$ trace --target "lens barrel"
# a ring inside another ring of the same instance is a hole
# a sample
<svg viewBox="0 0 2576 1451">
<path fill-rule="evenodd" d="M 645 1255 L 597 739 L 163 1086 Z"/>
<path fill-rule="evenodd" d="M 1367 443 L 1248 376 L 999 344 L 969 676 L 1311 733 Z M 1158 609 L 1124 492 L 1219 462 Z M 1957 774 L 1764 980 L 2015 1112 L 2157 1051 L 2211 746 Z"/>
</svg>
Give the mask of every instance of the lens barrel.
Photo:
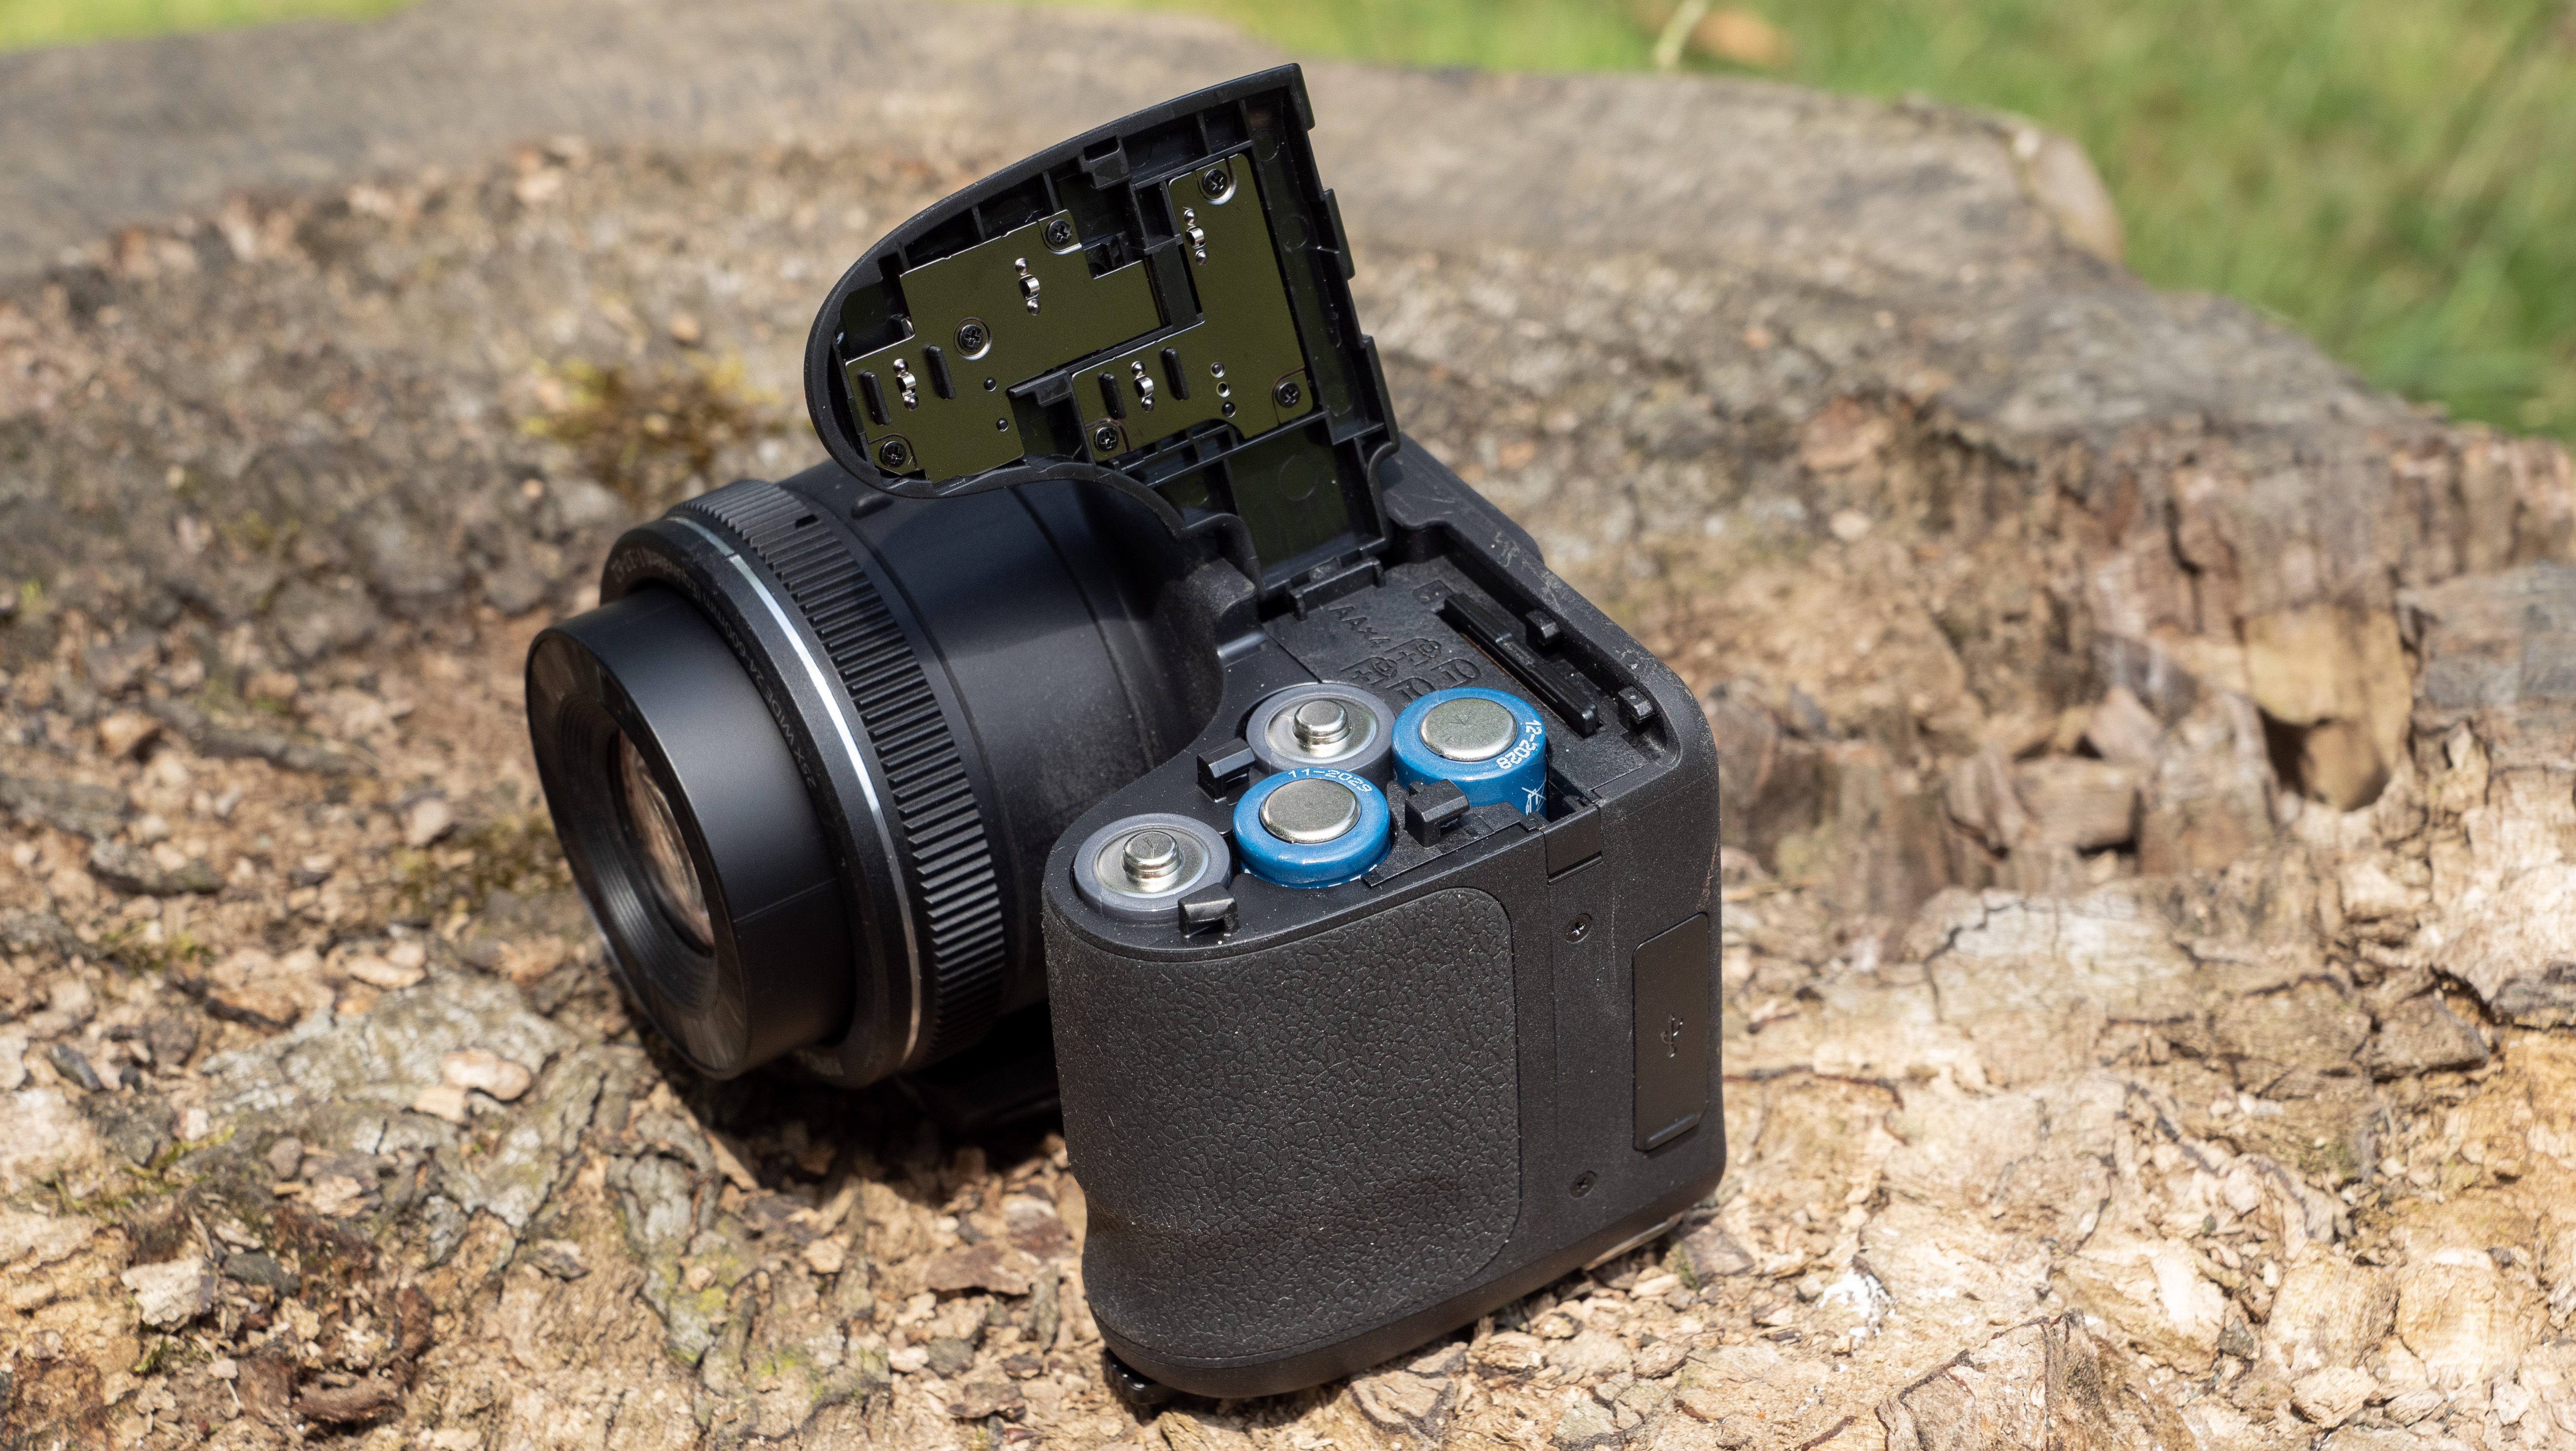
<svg viewBox="0 0 2576 1451">
<path fill-rule="evenodd" d="M 686 503 L 621 538 L 604 569 L 601 607 L 544 631 L 530 649 L 527 698 L 539 771 L 567 856 L 636 1002 L 701 1072 L 727 1077 L 788 1054 L 815 1074 L 853 1085 L 934 1063 L 980 1039 L 1001 1014 L 1044 997 L 1036 880 L 1055 838 L 1083 810 L 1177 752 L 1212 710 L 1213 645 L 1179 639 L 1154 607 L 1172 565 L 1123 541 L 1152 538 L 1108 492 L 1055 483 L 932 503 L 888 500 L 829 466 L 781 483 L 743 481 Z"/>
<path fill-rule="evenodd" d="M 838 905 L 835 865 L 797 767 L 751 678 L 704 617 L 671 590 L 646 587 L 541 636 L 530 657 L 529 699 L 549 704 L 535 746 L 565 851 L 637 1000 L 697 1067 L 727 1076 L 829 1033 L 850 1016 L 849 940 Z M 704 935 L 674 912 L 652 858 L 657 849 L 685 854 L 671 868 L 690 872 L 709 911 Z M 632 757 L 669 809 L 672 841 L 633 817 L 625 757 Z"/>
</svg>

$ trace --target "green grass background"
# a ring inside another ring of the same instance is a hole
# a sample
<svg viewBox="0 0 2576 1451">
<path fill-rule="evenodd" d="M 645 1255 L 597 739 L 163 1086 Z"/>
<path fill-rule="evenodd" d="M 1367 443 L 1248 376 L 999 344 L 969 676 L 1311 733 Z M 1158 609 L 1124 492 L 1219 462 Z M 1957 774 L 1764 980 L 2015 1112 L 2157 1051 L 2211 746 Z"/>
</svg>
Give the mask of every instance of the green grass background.
<svg viewBox="0 0 2576 1451">
<path fill-rule="evenodd" d="M 2479 420 L 2576 439 L 2576 0 L 1738 0 L 1784 30 L 1796 47 L 1782 78 L 1880 97 L 1914 93 L 2024 114 L 2076 137 L 2096 160 L 2124 216 L 2131 266 L 2157 285 L 2230 293 L 2291 321 L 2381 385 Z M 1223 19 L 1292 50 L 1418 64 L 1549 70 L 1647 67 L 1655 36 L 1623 0 L 1073 0 L 1077 3 L 1189 10 Z M 0 0 L 0 48 L 301 16 L 377 14 L 394 0 Z"/>
</svg>

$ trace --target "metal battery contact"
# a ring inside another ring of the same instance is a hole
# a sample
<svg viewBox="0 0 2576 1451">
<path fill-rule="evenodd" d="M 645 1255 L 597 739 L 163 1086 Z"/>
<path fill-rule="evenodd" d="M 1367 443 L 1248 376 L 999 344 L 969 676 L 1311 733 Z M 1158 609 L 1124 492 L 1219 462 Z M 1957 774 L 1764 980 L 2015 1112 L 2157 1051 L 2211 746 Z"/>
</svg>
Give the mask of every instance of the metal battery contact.
<svg viewBox="0 0 2576 1451">
<path fill-rule="evenodd" d="M 1324 765 L 1382 782 L 1388 775 L 1396 714 L 1379 696 L 1361 688 L 1336 681 L 1283 688 L 1262 700 L 1245 719 L 1244 739 L 1264 769 L 1270 773 Z"/>
<path fill-rule="evenodd" d="M 1162 922 L 1170 919 L 1178 902 L 1205 887 L 1226 885 L 1232 877 L 1232 856 L 1223 836 L 1214 828 L 1186 816 L 1168 813 L 1150 813 L 1122 818 L 1090 834 L 1074 856 L 1073 872 L 1076 889 L 1089 904 L 1111 917 L 1134 922 Z"/>
</svg>

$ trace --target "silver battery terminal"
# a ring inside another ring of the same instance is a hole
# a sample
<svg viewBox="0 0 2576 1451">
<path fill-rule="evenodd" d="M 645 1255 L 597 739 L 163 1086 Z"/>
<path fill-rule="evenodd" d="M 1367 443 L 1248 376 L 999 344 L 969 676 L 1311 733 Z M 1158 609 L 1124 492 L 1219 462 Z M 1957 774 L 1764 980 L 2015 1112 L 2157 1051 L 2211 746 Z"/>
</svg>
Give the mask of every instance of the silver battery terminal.
<svg viewBox="0 0 2576 1451">
<path fill-rule="evenodd" d="M 1381 783 L 1388 778 L 1396 713 L 1372 692 L 1345 683 L 1323 682 L 1286 688 L 1263 699 L 1247 717 L 1243 737 L 1266 772 L 1277 772 L 1312 766 L 1331 766 Z"/>
<path fill-rule="evenodd" d="M 1167 813 L 1151 813 L 1123 818 L 1090 834 L 1074 856 L 1073 867 L 1076 888 L 1086 901 L 1109 916 L 1136 923 L 1173 921 L 1178 902 L 1205 887 L 1227 885 L 1232 876 L 1231 854 L 1222 835 L 1214 828 L 1188 817 Z"/>
</svg>

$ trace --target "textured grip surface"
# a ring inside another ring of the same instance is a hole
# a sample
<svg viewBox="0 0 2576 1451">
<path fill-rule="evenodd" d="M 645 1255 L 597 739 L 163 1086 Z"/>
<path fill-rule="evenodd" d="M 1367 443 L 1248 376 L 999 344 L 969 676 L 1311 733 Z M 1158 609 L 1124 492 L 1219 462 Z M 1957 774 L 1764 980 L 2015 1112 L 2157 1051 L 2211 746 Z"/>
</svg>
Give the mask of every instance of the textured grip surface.
<svg viewBox="0 0 2576 1451">
<path fill-rule="evenodd" d="M 1076 937 L 1048 910 L 1048 953 L 1068 1144 L 1090 1208 L 1084 1283 L 1099 1320 L 1137 1345 L 1189 1360 L 1276 1353 L 1376 1324 L 1466 1286 L 1510 1238 L 1521 1192 L 1511 924 L 1496 899 L 1480 891 L 1451 888 L 1283 947 L 1193 964 L 1117 958 Z"/>
</svg>

